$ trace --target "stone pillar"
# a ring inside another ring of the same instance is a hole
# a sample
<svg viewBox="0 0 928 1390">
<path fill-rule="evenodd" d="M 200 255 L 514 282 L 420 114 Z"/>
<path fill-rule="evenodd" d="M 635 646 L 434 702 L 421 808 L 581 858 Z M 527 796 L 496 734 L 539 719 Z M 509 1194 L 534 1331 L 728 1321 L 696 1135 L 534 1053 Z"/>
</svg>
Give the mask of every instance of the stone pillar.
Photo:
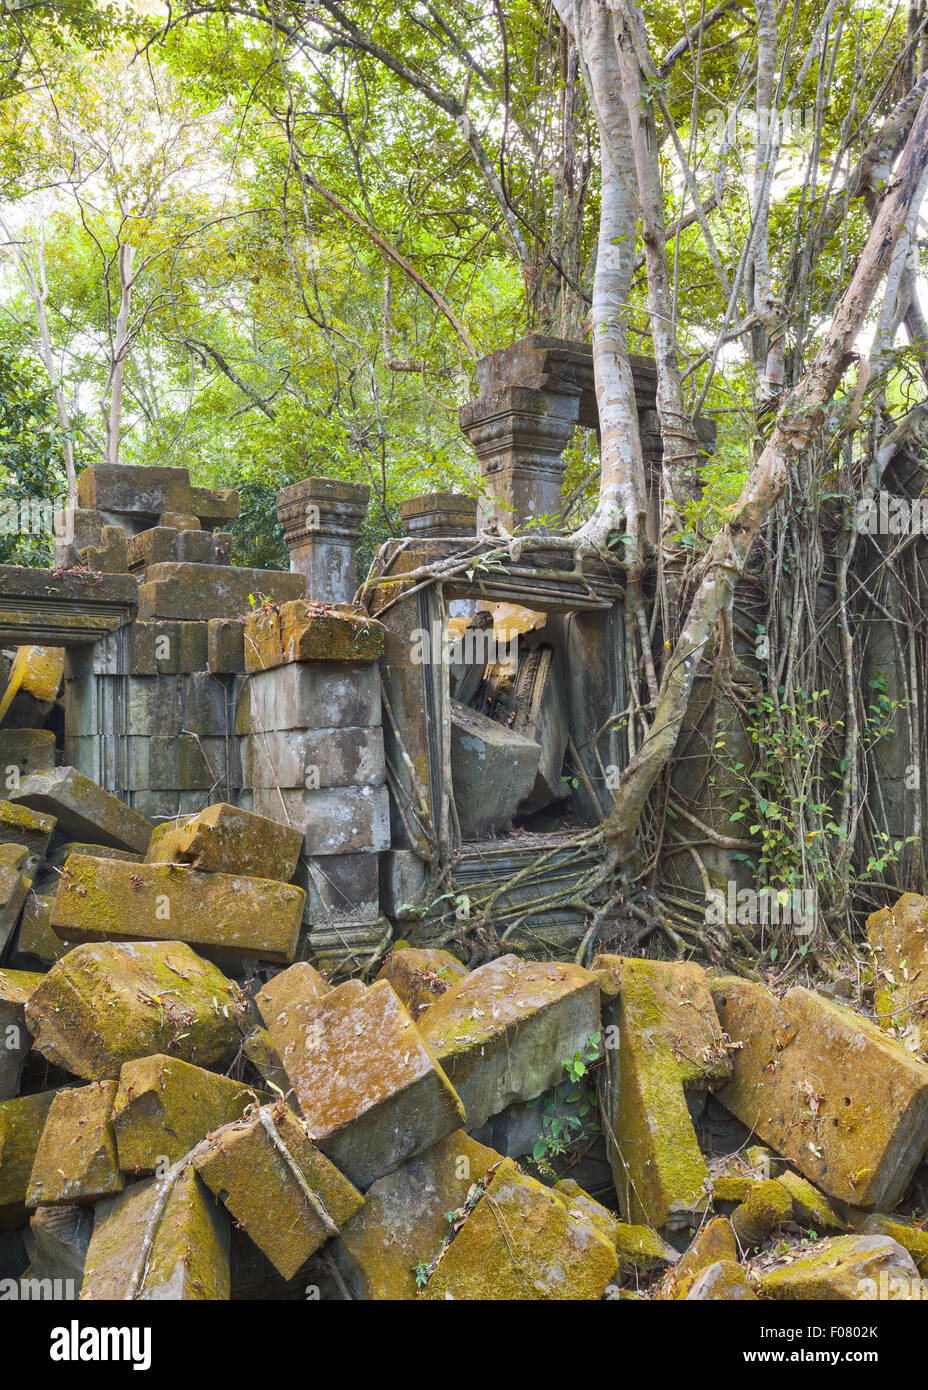
<svg viewBox="0 0 928 1390">
<path fill-rule="evenodd" d="M 350 603 L 356 591 L 355 560 L 362 525 L 371 495 L 369 486 L 320 477 L 310 477 L 277 492 L 277 511 L 290 552 L 290 570 L 305 575 L 309 597 L 329 604 Z"/>
<path fill-rule="evenodd" d="M 404 534 L 416 539 L 442 539 L 475 536 L 476 530 L 478 504 L 476 499 L 466 495 L 447 492 L 437 492 L 417 496 L 402 502 L 400 508 Z"/>
<path fill-rule="evenodd" d="M 580 396 L 515 385 L 488 392 L 460 410 L 460 424 L 475 449 L 487 491 L 479 506 L 478 523 L 481 527 L 497 519 L 508 529 L 540 517 L 558 518 L 562 507 L 563 452 L 579 420 Z"/>
</svg>

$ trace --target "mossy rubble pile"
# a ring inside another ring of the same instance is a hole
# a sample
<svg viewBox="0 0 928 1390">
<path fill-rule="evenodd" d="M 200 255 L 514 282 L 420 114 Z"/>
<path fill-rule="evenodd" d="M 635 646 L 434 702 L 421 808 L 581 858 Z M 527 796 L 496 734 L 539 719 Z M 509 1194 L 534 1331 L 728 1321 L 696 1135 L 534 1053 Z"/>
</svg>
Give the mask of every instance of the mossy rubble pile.
<svg viewBox="0 0 928 1390">
<path fill-rule="evenodd" d="M 502 956 L 471 971 L 447 953 L 395 944 L 374 980 L 334 982 L 296 958 L 304 892 L 294 885 L 300 833 L 225 804 L 152 831 L 106 793 L 68 768 L 25 776 L 6 819 L 12 898 L 40 867 L 59 869 L 41 916 L 10 925 L 14 967 L 24 960 L 23 927 L 43 969 L 0 968 L 0 1286 L 86 1299 L 322 1298 L 327 1299 L 921 1299 L 928 1241 L 918 1222 L 928 1133 L 928 1073 L 915 1020 L 920 973 L 928 968 L 928 900 L 908 897 L 867 924 L 877 962 L 877 1023 L 836 1000 L 802 987 L 778 997 L 757 982 L 709 975 L 695 964 L 602 955 L 591 967 Z M 906 960 L 905 999 L 885 992 L 897 956 Z"/>
</svg>

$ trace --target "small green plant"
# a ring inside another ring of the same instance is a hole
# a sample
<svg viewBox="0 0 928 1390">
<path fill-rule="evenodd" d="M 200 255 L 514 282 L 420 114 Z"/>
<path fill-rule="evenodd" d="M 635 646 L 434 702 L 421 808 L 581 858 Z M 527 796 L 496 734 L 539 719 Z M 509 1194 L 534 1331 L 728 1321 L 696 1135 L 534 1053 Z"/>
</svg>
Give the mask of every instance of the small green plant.
<svg viewBox="0 0 928 1390">
<path fill-rule="evenodd" d="M 416 1265 L 411 1267 L 417 1288 L 421 1288 L 425 1286 L 432 1272 L 432 1267 L 430 1263 L 420 1260 Z"/>
<path fill-rule="evenodd" d="M 532 1149 L 532 1158 L 542 1173 L 553 1174 L 551 1160 L 566 1154 L 571 1147 L 599 1132 L 599 1126 L 595 1119 L 596 1100 L 587 1080 L 590 1069 L 600 1058 L 602 1032 L 597 1030 L 573 1056 L 561 1063 L 568 1077 L 553 1095 L 529 1104 L 541 1104 L 542 1118 L 542 1129 Z"/>
</svg>

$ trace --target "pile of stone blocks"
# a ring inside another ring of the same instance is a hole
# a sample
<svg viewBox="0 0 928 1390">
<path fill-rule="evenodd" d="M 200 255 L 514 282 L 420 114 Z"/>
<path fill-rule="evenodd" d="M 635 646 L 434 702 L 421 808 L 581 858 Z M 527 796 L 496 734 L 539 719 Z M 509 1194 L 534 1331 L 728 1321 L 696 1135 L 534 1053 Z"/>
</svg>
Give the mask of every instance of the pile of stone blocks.
<svg viewBox="0 0 928 1390">
<path fill-rule="evenodd" d="M 57 1281 L 83 1300 L 217 1300 L 252 1297 L 448 1301 L 649 1299 L 699 1301 L 923 1299 L 928 1243 L 904 1199 L 928 1144 L 928 1066 L 858 1012 L 802 987 L 780 999 L 752 980 L 709 976 L 695 964 L 602 955 L 592 968 L 504 955 L 471 970 L 444 951 L 396 944 L 373 981 L 335 981 L 303 960 L 278 969 L 266 959 L 241 984 L 183 939 L 140 939 L 75 945 L 45 973 L 0 969 L 0 1027 L 19 1039 L 0 1069 L 0 1275 Z M 283 877 L 300 853 L 300 834 L 233 807 L 213 807 L 204 815 L 158 828 L 142 862 L 74 857 L 119 870 L 221 880 L 235 857 L 244 896 L 252 869 L 272 864 Z M 739 1134 L 728 1153 L 711 1152 L 701 1114 L 706 1105 L 724 1107 Z M 559 1118 L 589 1112 L 579 1143 Z M 183 914 L 185 922 L 211 913 L 208 903 Z"/>
<path fill-rule="evenodd" d="M 298 830 L 303 842 L 297 880 L 306 890 L 305 935 L 300 955 L 358 965 L 389 929 L 381 917 L 379 899 L 379 852 L 389 848 L 389 810 L 383 740 L 378 662 L 383 650 L 383 628 L 363 610 L 303 602 L 257 607 L 245 622 L 245 660 L 248 676 L 239 693 L 234 729 L 242 736 L 243 773 L 254 811 Z"/>
</svg>

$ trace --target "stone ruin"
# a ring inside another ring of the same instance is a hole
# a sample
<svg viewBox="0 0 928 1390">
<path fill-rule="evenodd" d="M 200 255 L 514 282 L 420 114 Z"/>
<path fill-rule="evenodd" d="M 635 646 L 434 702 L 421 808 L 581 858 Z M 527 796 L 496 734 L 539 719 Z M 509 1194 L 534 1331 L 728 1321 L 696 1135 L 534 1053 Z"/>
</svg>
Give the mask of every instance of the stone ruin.
<svg viewBox="0 0 928 1390">
<path fill-rule="evenodd" d="M 480 398 L 461 412 L 485 484 L 481 500 L 438 492 L 402 504 L 405 535 L 385 544 L 360 591 L 355 567 L 368 489 L 311 477 L 278 494 L 291 571 L 259 571 L 229 564 L 236 494 L 192 486 L 184 469 L 99 466 L 81 474 L 79 507 L 51 572 L 0 567 L 0 638 L 10 651 L 0 727 L 0 1288 L 6 1296 L 99 1299 L 708 1299 L 922 1297 L 928 1239 L 911 1216 L 924 1198 L 928 1095 L 919 983 L 928 970 L 928 900 L 909 895 L 867 923 L 874 957 L 898 974 L 875 998 L 876 1022 L 838 998 L 797 987 L 780 999 L 755 981 L 708 973 L 696 964 L 601 952 L 587 969 L 572 961 L 591 907 L 577 901 L 597 854 L 573 843 L 606 810 L 607 769 L 625 765 L 622 568 L 574 558 L 546 529 L 560 507 L 564 449 L 577 425 L 596 426 L 590 353 L 576 345 L 534 336 L 480 364 Z M 479 898 L 491 897 L 499 953 L 472 970 L 459 928 Z M 660 452 L 651 364 L 634 361 L 644 451 L 656 481 Z M 492 526 L 536 523 L 541 545 L 495 545 Z"/>
</svg>

